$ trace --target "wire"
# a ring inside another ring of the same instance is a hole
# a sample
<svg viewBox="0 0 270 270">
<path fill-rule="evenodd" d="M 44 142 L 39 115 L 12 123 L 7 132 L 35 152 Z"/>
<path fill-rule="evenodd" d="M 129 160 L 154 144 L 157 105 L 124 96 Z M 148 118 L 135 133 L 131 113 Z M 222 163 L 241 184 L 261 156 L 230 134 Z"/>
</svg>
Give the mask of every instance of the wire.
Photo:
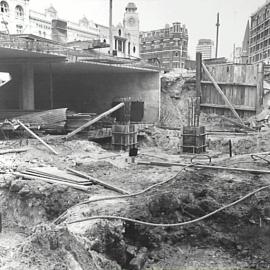
<svg viewBox="0 0 270 270">
<path fill-rule="evenodd" d="M 148 226 L 161 227 L 174 227 L 187 225 L 195 223 L 203 220 L 221 211 L 233 206 L 237 204 L 258 192 L 264 190 L 268 188 L 270 188 L 270 185 L 267 185 L 256 190 L 233 202 L 220 208 L 201 217 L 192 220 L 179 223 L 165 224 L 167 223 L 152 223 L 138 220 L 130 218 L 118 216 L 103 215 L 99 216 L 94 216 L 69 222 L 66 224 L 71 224 L 84 222 L 86 221 L 100 219 L 117 220 L 121 220 L 139 224 Z"/>
<path fill-rule="evenodd" d="M 122 195 L 114 196 L 110 196 L 98 198 L 81 202 L 71 207 L 61 214 L 53 223 L 56 224 L 66 215 L 69 210 L 75 207 L 95 202 L 102 201 L 110 200 L 127 198 L 134 197 L 141 195 L 158 186 L 160 186 L 167 183 L 171 181 L 178 176 L 181 172 L 189 167 L 193 166 L 193 164 L 190 164 L 184 167 L 173 176 L 163 181 L 150 186 L 143 190 L 132 194 Z"/>
</svg>

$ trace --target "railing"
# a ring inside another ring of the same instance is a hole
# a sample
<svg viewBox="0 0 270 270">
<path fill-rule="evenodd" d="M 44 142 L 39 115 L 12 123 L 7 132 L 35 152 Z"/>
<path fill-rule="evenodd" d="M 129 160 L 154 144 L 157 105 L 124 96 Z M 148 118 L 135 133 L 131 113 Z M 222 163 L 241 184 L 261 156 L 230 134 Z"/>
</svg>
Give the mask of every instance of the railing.
<svg viewBox="0 0 270 270">
<path fill-rule="evenodd" d="M 28 51 L 44 53 L 48 54 L 61 55 L 66 56 L 67 54 L 67 50 L 64 46 L 44 41 L 28 40 L 14 36 L 11 36 L 6 34 L 0 33 L 0 46 L 2 47 L 14 49 L 24 50 Z"/>
<path fill-rule="evenodd" d="M 80 50 L 73 48 L 67 47 L 63 45 L 53 43 L 41 40 L 29 40 L 15 36 L 11 36 L 0 32 L 0 47 L 22 50 L 41 53 L 56 55 L 66 57 L 67 61 L 70 62 L 84 61 L 101 62 L 114 65 L 124 65 L 136 68 L 144 68 L 158 70 L 156 66 L 146 63 L 138 58 L 124 58 L 111 56 L 98 51 L 94 51 Z"/>
</svg>

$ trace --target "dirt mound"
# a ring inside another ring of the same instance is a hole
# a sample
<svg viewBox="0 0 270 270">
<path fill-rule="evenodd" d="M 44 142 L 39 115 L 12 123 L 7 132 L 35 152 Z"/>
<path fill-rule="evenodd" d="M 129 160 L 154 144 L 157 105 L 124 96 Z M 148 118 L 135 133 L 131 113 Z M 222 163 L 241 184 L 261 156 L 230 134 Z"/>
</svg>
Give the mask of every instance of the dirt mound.
<svg viewBox="0 0 270 270">
<path fill-rule="evenodd" d="M 195 82 L 191 79 L 186 80 L 180 76 L 174 77 L 171 79 L 162 78 L 161 104 L 161 111 L 160 124 L 163 126 L 175 127 L 180 128 L 188 123 L 186 121 L 187 115 L 187 101 L 190 97 L 194 97 L 196 93 L 195 88 Z"/>
<path fill-rule="evenodd" d="M 149 147 L 157 147 L 168 153 L 173 154 L 177 154 L 182 151 L 181 150 L 182 141 L 181 138 L 182 132 L 178 130 L 161 129 L 161 128 L 156 127 L 152 127 L 148 132 L 148 136 L 144 136 L 144 140 L 140 143 L 140 148 L 144 148 L 145 145 Z"/>
<path fill-rule="evenodd" d="M 209 138 L 208 140 L 209 150 L 215 150 L 224 153 L 229 153 L 229 140 L 231 140 L 232 144 L 232 151 L 234 155 L 246 154 L 248 153 L 265 152 L 270 151 L 270 131 L 264 131 L 266 132 L 255 133 L 250 135 L 244 136 L 230 136 L 232 135 L 226 136 L 227 135 L 221 136 L 211 136 L 210 140 Z"/>
<path fill-rule="evenodd" d="M 88 250 L 89 246 L 87 239 L 70 233 L 66 227 L 56 227 L 49 225 L 42 225 L 36 227 L 30 238 L 18 248 L 10 260 L 4 263 L 4 269 L 41 269 L 56 270 L 60 269 L 73 270 L 105 269 L 120 270 L 120 267 L 114 262 L 107 259 L 100 254 L 93 251 Z"/>
</svg>

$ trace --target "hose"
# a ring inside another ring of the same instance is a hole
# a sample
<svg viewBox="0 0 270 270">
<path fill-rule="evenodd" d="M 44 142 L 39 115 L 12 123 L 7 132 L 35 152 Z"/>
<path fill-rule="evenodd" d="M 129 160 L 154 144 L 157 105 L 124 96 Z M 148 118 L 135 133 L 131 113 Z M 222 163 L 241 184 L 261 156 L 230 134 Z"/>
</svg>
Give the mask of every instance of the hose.
<svg viewBox="0 0 270 270">
<path fill-rule="evenodd" d="M 166 224 L 162 223 L 152 223 L 138 220 L 125 217 L 117 216 L 104 215 L 98 216 L 94 216 L 82 219 L 72 221 L 67 223 L 67 224 L 71 224 L 83 222 L 91 220 L 101 219 L 114 220 L 121 220 L 139 224 L 148 226 L 161 227 L 174 227 L 187 225 L 195 223 L 203 220 L 219 212 L 235 205 L 257 193 L 263 190 L 270 188 L 270 184 L 266 186 L 262 187 L 250 193 L 231 203 L 220 208 L 201 217 L 192 220 L 179 223 Z"/>
<path fill-rule="evenodd" d="M 71 207 L 61 214 L 57 219 L 52 222 L 55 224 L 56 224 L 66 215 L 69 210 L 78 206 L 79 206 L 95 202 L 102 201 L 118 199 L 121 199 L 135 197 L 141 195 L 158 186 L 164 185 L 165 184 L 171 181 L 175 178 L 183 171 L 189 167 L 192 167 L 193 164 L 190 164 L 184 167 L 174 175 L 168 179 L 150 186 L 143 190 L 135 193 L 124 195 L 110 196 L 93 199 L 81 202 Z"/>
</svg>

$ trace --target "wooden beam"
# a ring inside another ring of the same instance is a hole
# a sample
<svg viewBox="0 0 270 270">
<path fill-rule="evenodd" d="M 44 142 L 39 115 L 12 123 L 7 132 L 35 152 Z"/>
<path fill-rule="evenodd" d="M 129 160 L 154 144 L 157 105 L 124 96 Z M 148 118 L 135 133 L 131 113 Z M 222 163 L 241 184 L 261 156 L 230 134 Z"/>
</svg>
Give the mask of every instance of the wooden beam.
<svg viewBox="0 0 270 270">
<path fill-rule="evenodd" d="M 70 168 L 67 168 L 68 171 L 71 172 L 76 175 L 84 178 L 87 179 L 96 184 L 98 184 L 112 190 L 117 192 L 121 194 L 129 194 L 128 192 L 124 190 L 119 188 L 106 183 L 100 180 L 83 173 Z"/>
<path fill-rule="evenodd" d="M 86 123 L 80 127 L 71 132 L 65 136 L 66 140 L 70 138 L 76 134 L 80 132 L 84 129 L 95 123 L 101 119 L 107 116 L 113 112 L 119 109 L 125 105 L 123 102 L 122 102 L 109 110 L 101 114 L 95 118 Z"/>
<path fill-rule="evenodd" d="M 218 85 L 223 85 L 238 86 L 249 87 L 253 87 L 254 89 L 258 86 L 255 84 L 240 83 L 230 82 L 217 82 Z M 212 81 L 201 81 L 201 84 L 212 84 Z"/>
<path fill-rule="evenodd" d="M 200 106 L 203 107 L 217 108 L 226 109 L 230 109 L 230 107 L 224 104 L 225 105 L 219 104 L 213 104 L 205 103 L 201 103 Z M 236 105 L 233 107 L 237 110 L 246 111 L 251 111 L 255 112 L 256 110 L 256 108 L 255 107 L 251 107 L 242 105 Z"/>
<path fill-rule="evenodd" d="M 206 169 L 223 170 L 233 171 L 242 172 L 252 173 L 259 174 L 270 174 L 270 170 L 260 170 L 243 168 L 239 168 L 227 167 L 210 165 L 192 164 L 190 164 L 190 167 Z M 169 167 L 173 166 L 177 166 L 184 167 L 188 165 L 188 164 L 179 163 L 161 162 L 147 162 L 141 161 L 136 164 L 143 165 L 151 165 Z"/>
<path fill-rule="evenodd" d="M 239 123 L 238 122 L 224 116 L 220 116 L 221 118 L 225 120 L 238 126 L 250 131 L 256 131 L 256 130 L 249 127 L 245 125 L 243 125 Z"/>
<path fill-rule="evenodd" d="M 53 109 L 54 107 L 54 98 L 53 83 L 53 78 L 52 69 L 52 65 L 50 62 L 49 67 L 49 76 L 50 92 L 50 108 Z"/>
<path fill-rule="evenodd" d="M 258 114 L 262 111 L 263 99 L 263 95 L 264 89 L 263 85 L 264 79 L 264 62 L 263 64 L 262 62 L 257 65 L 257 86 L 256 103 L 256 113 Z"/>
<path fill-rule="evenodd" d="M 196 54 L 196 93 L 197 97 L 201 97 L 201 87 L 202 71 L 201 67 L 202 65 L 202 53 L 198 52 Z"/>
<path fill-rule="evenodd" d="M 8 149 L 0 150 L 0 155 L 2 155 L 10 153 L 18 153 L 25 152 L 29 150 L 28 148 L 23 148 L 19 149 Z"/>
<path fill-rule="evenodd" d="M 32 176 L 27 174 L 16 172 L 13 173 L 13 174 L 19 177 L 26 178 L 24 179 L 37 180 L 44 181 L 53 184 L 57 184 L 64 185 L 75 188 L 76 189 L 84 191 L 89 191 L 89 187 L 83 186 L 84 185 L 74 184 L 69 182 L 50 179 L 44 177 Z"/>
<path fill-rule="evenodd" d="M 38 136 L 32 131 L 27 127 L 19 120 L 14 120 L 22 127 L 32 136 L 38 140 L 46 147 L 55 154 L 58 155 L 58 153 L 50 146 L 45 142 Z"/>
<path fill-rule="evenodd" d="M 225 102 L 229 107 L 234 115 L 239 121 L 241 124 L 245 126 L 244 122 L 242 120 L 236 111 L 233 106 L 228 99 L 216 82 L 215 80 L 210 73 L 204 63 L 202 63 L 203 70 L 204 70 L 206 74 L 209 78 L 215 87 L 216 89 L 220 94 Z"/>
</svg>

